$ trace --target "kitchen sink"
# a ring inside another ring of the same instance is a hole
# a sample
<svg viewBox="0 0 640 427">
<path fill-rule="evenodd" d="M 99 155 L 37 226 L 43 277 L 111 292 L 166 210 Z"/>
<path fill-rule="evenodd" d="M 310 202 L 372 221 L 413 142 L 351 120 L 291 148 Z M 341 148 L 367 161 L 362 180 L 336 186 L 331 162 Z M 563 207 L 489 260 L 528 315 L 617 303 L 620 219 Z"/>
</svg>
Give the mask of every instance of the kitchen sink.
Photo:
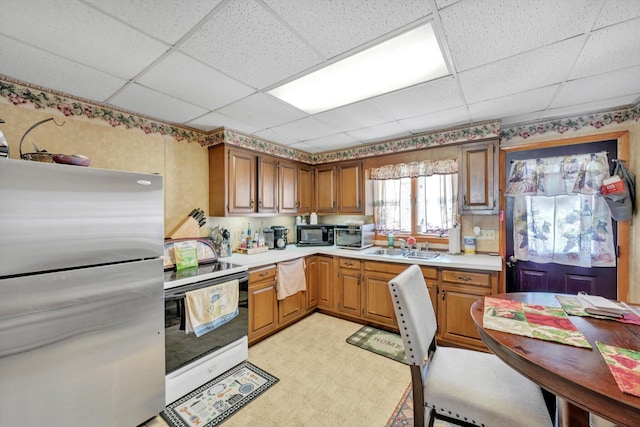
<svg viewBox="0 0 640 427">
<path fill-rule="evenodd" d="M 436 259 L 442 256 L 442 253 L 438 252 L 426 251 L 409 250 L 405 250 L 397 248 L 376 248 L 369 251 L 365 253 L 370 255 L 385 256 L 402 256 L 408 258 L 430 260 Z"/>
<path fill-rule="evenodd" d="M 405 256 L 408 258 L 420 259 L 431 260 L 436 259 L 442 256 L 442 253 L 438 252 L 426 251 L 417 251 L 413 250 L 415 251 L 411 251 Z"/>
<path fill-rule="evenodd" d="M 389 256 L 402 256 L 407 252 L 401 249 L 391 248 L 376 248 L 365 253 L 370 255 Z"/>
</svg>

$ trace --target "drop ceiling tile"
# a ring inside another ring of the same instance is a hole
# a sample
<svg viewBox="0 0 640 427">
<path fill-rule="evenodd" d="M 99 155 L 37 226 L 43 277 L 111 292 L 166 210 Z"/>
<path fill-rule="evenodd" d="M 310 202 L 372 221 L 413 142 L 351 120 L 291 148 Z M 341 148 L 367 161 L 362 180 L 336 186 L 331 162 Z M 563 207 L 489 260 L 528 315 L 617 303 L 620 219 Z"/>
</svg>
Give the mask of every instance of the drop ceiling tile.
<svg viewBox="0 0 640 427">
<path fill-rule="evenodd" d="M 543 119 L 560 117 L 585 115 L 591 112 L 613 109 L 620 107 L 624 107 L 638 102 L 640 95 L 640 91 L 628 95 L 582 104 L 578 104 L 565 107 L 555 108 L 549 109 L 541 113 L 540 118 Z"/>
<path fill-rule="evenodd" d="M 640 17 L 640 2 L 637 0 L 607 0 L 604 5 L 594 25 L 594 29 L 598 29 L 631 19 Z"/>
<path fill-rule="evenodd" d="M 255 90 L 213 69 L 178 52 L 173 52 L 166 57 L 138 79 L 140 83 L 155 90 L 205 108 L 211 110 L 224 106 L 249 95 Z"/>
<path fill-rule="evenodd" d="M 160 56 L 168 48 L 164 44 L 81 2 L 74 0 L 54 2 L 31 0 L 5 1 L 2 5 L 2 16 L 20 17 L 24 19 L 4 19 L 0 31 L 5 34 L 39 48 L 124 79 L 130 79 Z"/>
<path fill-rule="evenodd" d="M 253 133 L 258 138 L 265 140 L 270 141 L 277 144 L 285 146 L 291 146 L 299 142 L 300 140 L 299 138 L 279 132 L 276 128 L 270 128 Z"/>
<path fill-rule="evenodd" d="M 245 123 L 250 123 L 260 129 L 264 129 L 276 126 L 296 120 L 306 116 L 303 112 L 279 101 L 272 97 L 261 93 L 256 93 L 224 107 L 220 108 L 218 112 Z"/>
<path fill-rule="evenodd" d="M 320 1 L 314 0 L 265 0 L 266 4 L 280 16 L 300 35 L 328 59 L 369 42 L 395 30 L 431 14 L 430 3 L 423 0 L 405 0 L 400 3 L 386 0 L 372 0 L 364 2 L 349 0 Z"/>
<path fill-rule="evenodd" d="M 559 84 L 550 86 L 521 93 L 507 96 L 469 105 L 472 121 L 476 122 L 488 120 L 492 120 L 544 110 L 550 103 L 558 89 Z"/>
<path fill-rule="evenodd" d="M 541 115 L 540 119 L 547 119 L 560 117 L 588 115 L 592 112 L 614 109 L 620 107 L 625 107 L 631 104 L 637 103 L 640 96 L 640 92 L 636 92 L 635 94 L 603 100 L 599 100 L 594 102 L 582 104 L 573 105 L 566 107 L 555 108 L 544 111 Z"/>
<path fill-rule="evenodd" d="M 309 145 L 315 147 L 321 151 L 328 151 L 341 149 L 355 146 L 360 144 L 360 142 L 351 136 L 344 133 L 340 133 L 332 135 L 324 137 L 308 140 L 304 142 Z"/>
<path fill-rule="evenodd" d="M 452 77 L 445 77 L 375 98 L 371 100 L 392 120 L 399 120 L 407 118 L 460 106 L 464 104 L 457 81 Z"/>
<path fill-rule="evenodd" d="M 602 73 L 640 64 L 640 17 L 639 18 L 593 32 L 589 36 L 582 53 L 579 57 L 569 79 L 574 79 Z"/>
<path fill-rule="evenodd" d="M 216 112 L 211 112 L 186 123 L 186 125 L 207 131 L 222 127 L 239 132 L 247 134 L 250 134 L 261 129 L 260 128 L 237 120 Z"/>
<path fill-rule="evenodd" d="M 120 19 L 133 27 L 173 45 L 189 31 L 223 0 L 190 0 L 186 8 L 183 0 L 163 0 L 160 5 L 157 0 L 111 0 L 107 1 L 101 0 L 84 0 L 100 9 Z"/>
<path fill-rule="evenodd" d="M 40 50 L 0 35 L 0 73 L 14 78 L 23 81 L 58 91 L 96 101 L 103 101 L 128 82 L 126 81 Z M 20 58 L 19 62 L 15 58 Z"/>
<path fill-rule="evenodd" d="M 337 133 L 339 131 L 311 117 L 305 117 L 305 118 L 273 127 L 273 130 L 285 136 L 295 138 L 299 141 L 305 141 L 311 139 L 322 137 Z"/>
<path fill-rule="evenodd" d="M 551 105 L 552 108 L 563 107 L 576 104 L 583 104 L 600 100 L 623 96 L 640 91 L 640 66 L 637 66 L 596 76 L 588 77 L 567 82 L 563 85 Z"/>
<path fill-rule="evenodd" d="M 346 132 L 350 136 L 363 143 L 376 142 L 392 138 L 410 136 L 411 133 L 397 122 L 391 122 L 367 128 Z"/>
<path fill-rule="evenodd" d="M 313 154 L 325 151 L 328 151 L 326 150 L 312 146 L 304 142 L 298 142 L 300 143 L 296 143 L 289 145 L 289 148 Z"/>
<path fill-rule="evenodd" d="M 583 38 L 576 37 L 571 39 L 533 50 L 482 66 L 458 73 L 465 99 L 470 103 L 475 103 L 490 99 L 563 82 L 571 70 L 582 48 L 584 42 Z"/>
<path fill-rule="evenodd" d="M 184 123 L 206 113 L 207 110 L 149 89 L 138 84 L 131 84 L 111 99 L 108 101 L 113 105 L 132 111 L 138 112 L 160 120 L 176 123 Z"/>
<path fill-rule="evenodd" d="M 528 1 L 515 1 L 499 2 L 491 0 L 470 0 L 459 2 L 441 11 L 440 15 L 449 48 L 457 71 L 462 71 L 575 36 L 584 33 L 592 19 L 593 8 L 600 5 L 601 0 L 569 1 L 546 0 Z"/>
<path fill-rule="evenodd" d="M 366 100 L 353 104 L 331 110 L 314 115 L 315 118 L 326 124 L 342 131 L 348 131 L 372 126 L 394 120 L 390 115 L 386 114 L 380 106 L 370 100 Z"/>
<path fill-rule="evenodd" d="M 451 5 L 456 3 L 461 0 L 435 0 L 438 10 L 440 10 Z"/>
<path fill-rule="evenodd" d="M 414 134 L 419 133 L 457 126 L 471 122 L 470 116 L 466 106 L 463 106 L 454 108 L 401 120 L 398 121 L 402 126 Z"/>
<path fill-rule="evenodd" d="M 205 24 L 181 45 L 181 49 L 188 54 L 252 87 L 262 89 L 322 62 L 322 58 L 313 51 L 280 20 L 265 10 L 260 2 L 249 0 L 238 0 L 233 2 L 229 2 Z"/>
</svg>

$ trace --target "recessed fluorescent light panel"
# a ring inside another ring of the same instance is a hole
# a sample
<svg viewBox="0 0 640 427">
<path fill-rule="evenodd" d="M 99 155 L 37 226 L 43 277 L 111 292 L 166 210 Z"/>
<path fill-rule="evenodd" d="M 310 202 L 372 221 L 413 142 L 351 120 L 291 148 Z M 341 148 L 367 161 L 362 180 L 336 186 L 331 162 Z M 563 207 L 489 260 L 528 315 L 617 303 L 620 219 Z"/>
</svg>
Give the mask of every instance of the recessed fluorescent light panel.
<svg viewBox="0 0 640 427">
<path fill-rule="evenodd" d="M 305 76 L 269 91 L 268 93 L 310 114 L 317 113 L 441 77 L 449 73 L 431 23 L 428 23 Z"/>
</svg>

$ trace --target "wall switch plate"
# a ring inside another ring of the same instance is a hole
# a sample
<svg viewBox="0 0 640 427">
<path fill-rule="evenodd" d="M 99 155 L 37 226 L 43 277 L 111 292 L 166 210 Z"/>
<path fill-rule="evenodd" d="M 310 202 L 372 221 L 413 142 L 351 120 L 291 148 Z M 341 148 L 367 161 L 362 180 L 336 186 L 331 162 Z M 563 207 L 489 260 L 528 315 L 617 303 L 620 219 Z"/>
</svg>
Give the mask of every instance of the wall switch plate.
<svg viewBox="0 0 640 427">
<path fill-rule="evenodd" d="M 478 240 L 495 240 L 496 237 L 495 230 L 487 229 L 481 229 L 479 234 L 477 237 Z"/>
</svg>

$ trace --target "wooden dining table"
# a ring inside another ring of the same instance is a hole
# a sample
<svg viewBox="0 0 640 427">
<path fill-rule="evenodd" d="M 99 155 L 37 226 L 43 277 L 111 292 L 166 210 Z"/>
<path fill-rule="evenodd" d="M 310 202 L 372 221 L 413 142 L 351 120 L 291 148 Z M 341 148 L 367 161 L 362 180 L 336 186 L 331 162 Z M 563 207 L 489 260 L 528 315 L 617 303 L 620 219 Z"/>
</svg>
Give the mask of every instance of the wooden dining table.
<svg viewBox="0 0 640 427">
<path fill-rule="evenodd" d="M 488 329 L 483 326 L 484 297 L 472 304 L 471 314 L 481 338 L 487 347 L 507 364 L 546 390 L 555 395 L 559 403 L 558 426 L 588 426 L 588 413 L 592 413 L 621 426 L 640 427 L 640 397 L 621 392 L 604 359 L 596 347 L 596 341 L 606 344 L 633 350 L 640 350 L 640 325 L 627 324 L 616 321 L 577 316 L 569 316 L 570 320 L 592 345 L 592 350 Z M 560 304 L 553 293 L 523 292 L 494 295 L 490 297 L 513 300 L 531 304 L 560 307 Z"/>
</svg>

